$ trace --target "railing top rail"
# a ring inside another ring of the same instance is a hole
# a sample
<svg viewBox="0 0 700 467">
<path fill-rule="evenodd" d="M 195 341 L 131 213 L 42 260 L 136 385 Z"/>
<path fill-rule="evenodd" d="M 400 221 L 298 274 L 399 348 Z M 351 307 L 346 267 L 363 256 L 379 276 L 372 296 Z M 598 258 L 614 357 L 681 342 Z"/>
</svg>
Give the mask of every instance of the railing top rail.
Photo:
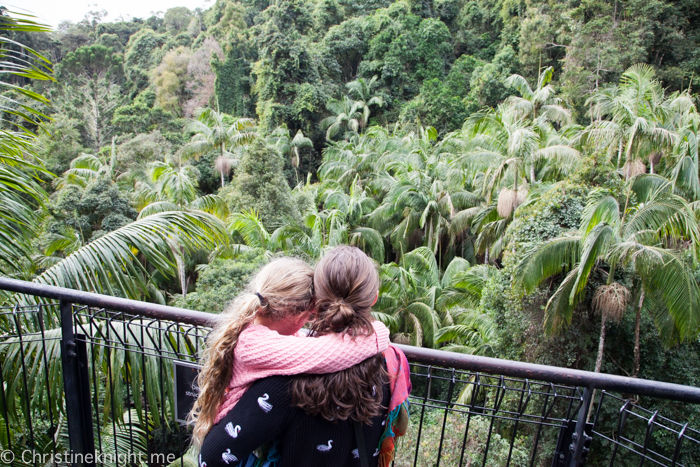
<svg viewBox="0 0 700 467">
<path fill-rule="evenodd" d="M 213 325 L 218 315 L 213 315 L 209 313 L 122 298 L 48 285 L 2 277 L 0 277 L 0 289 L 18 293 L 42 297 L 51 299 L 68 301 L 74 304 L 81 304 L 159 319 L 180 322 L 193 325 L 208 326 Z"/>
<path fill-rule="evenodd" d="M 411 362 L 429 365 L 441 366 L 474 372 L 481 372 L 511 377 L 544 381 L 558 384 L 592 388 L 695 403 L 700 403 L 700 388 L 656 381 L 529 363 L 429 349 L 397 344 Z M 122 298 L 0 277 L 0 289 L 8 291 L 108 309 L 151 318 L 185 323 L 193 325 L 210 326 L 216 322 L 218 315 Z"/>
</svg>

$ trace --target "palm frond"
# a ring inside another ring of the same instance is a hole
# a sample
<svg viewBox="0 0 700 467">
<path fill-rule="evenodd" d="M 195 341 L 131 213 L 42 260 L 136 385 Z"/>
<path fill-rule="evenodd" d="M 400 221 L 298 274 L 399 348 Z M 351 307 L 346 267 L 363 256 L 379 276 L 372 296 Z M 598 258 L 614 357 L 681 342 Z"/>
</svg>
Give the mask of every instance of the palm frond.
<svg viewBox="0 0 700 467">
<path fill-rule="evenodd" d="M 544 329 L 547 334 L 553 334 L 564 328 L 569 326 L 573 315 L 573 311 L 578 303 L 580 295 L 574 295 L 575 300 L 572 303 L 571 298 L 574 287 L 575 281 L 578 275 L 578 268 L 573 268 L 566 276 L 558 288 L 548 301 L 545 311 Z"/>
<path fill-rule="evenodd" d="M 229 231 L 234 232 L 238 232 L 243 238 L 246 245 L 255 248 L 270 249 L 272 237 L 267 231 L 258 214 L 254 209 L 253 209 L 232 215 L 229 224 Z"/>
<path fill-rule="evenodd" d="M 373 229 L 368 227 L 357 227 L 351 232 L 349 240 L 351 245 L 354 245 L 359 247 L 369 254 L 372 258 L 380 263 L 384 261 L 385 256 L 384 239 L 380 233 Z"/>
<path fill-rule="evenodd" d="M 592 270 L 601 257 L 605 255 L 613 241 L 615 234 L 612 227 L 602 222 L 592 229 L 584 238 L 583 247 L 581 251 L 580 262 L 578 266 L 578 273 L 569 298 L 570 303 L 574 303 L 578 295 L 582 293 L 588 283 L 588 280 Z"/>
<path fill-rule="evenodd" d="M 616 229 L 619 229 L 620 217 L 620 208 L 616 199 L 612 196 L 602 191 L 594 191 L 590 193 L 582 215 L 580 231 L 583 236 L 587 235 L 595 228 L 602 223 L 609 225 Z"/>
<path fill-rule="evenodd" d="M 428 248 L 424 247 L 420 247 L 405 254 L 402 258 L 402 266 L 411 271 L 424 281 L 427 284 L 435 284 L 439 283 L 439 268 L 434 253 Z"/>
<path fill-rule="evenodd" d="M 229 241 L 225 226 L 216 218 L 200 211 L 188 212 L 169 211 L 155 214 L 138 220 L 105 235 L 79 249 L 37 277 L 34 281 L 57 286 L 137 298 L 147 292 L 149 274 L 137 255 L 143 255 L 150 265 L 166 276 L 173 276 L 175 272 L 175 263 L 168 241 L 175 241 L 187 251 L 194 251 L 200 249 L 212 249 Z"/>
<path fill-rule="evenodd" d="M 531 292 L 545 279 L 559 273 L 572 270 L 579 261 L 582 249 L 583 237 L 579 236 L 566 236 L 552 239 L 529 250 L 517 266 L 514 276 L 514 282 L 523 287 L 527 292 Z"/>
</svg>

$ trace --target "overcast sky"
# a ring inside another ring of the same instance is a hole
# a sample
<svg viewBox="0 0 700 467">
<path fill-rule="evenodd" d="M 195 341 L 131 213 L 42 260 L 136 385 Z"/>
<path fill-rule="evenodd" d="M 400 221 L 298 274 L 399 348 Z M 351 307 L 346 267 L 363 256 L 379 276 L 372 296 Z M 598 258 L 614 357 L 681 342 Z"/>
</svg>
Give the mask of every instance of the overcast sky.
<svg viewBox="0 0 700 467">
<path fill-rule="evenodd" d="M 214 4 L 213 0 L 8 0 L 0 2 L 12 11 L 32 13 L 45 23 L 55 27 L 63 20 L 69 20 L 73 22 L 80 21 L 88 11 L 95 11 L 106 10 L 108 14 L 104 21 L 111 22 L 117 20 L 120 16 L 125 19 L 136 17 L 144 18 L 150 16 L 152 12 L 164 11 L 172 7 L 183 6 L 193 9 L 198 7 L 207 8 Z"/>
</svg>

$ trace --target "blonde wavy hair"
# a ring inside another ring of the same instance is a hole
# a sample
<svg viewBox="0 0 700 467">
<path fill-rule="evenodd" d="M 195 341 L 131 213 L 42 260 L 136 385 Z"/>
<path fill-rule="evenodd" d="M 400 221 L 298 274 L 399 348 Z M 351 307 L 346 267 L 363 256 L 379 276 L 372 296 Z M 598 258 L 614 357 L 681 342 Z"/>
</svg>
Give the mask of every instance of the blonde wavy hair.
<svg viewBox="0 0 700 467">
<path fill-rule="evenodd" d="M 314 308 L 314 295 L 313 284 L 314 270 L 302 260 L 291 258 L 280 258 L 272 261 L 262 268 L 248 285 L 245 292 L 238 296 L 220 316 L 208 337 L 202 359 L 202 368 L 198 377 L 199 395 L 188 417 L 189 421 L 194 423 L 193 444 L 199 448 L 212 426 L 220 404 L 232 377 L 234 350 L 241 332 L 252 322 L 257 314 L 275 320 L 279 320 L 291 315 L 298 315 Z"/>
</svg>

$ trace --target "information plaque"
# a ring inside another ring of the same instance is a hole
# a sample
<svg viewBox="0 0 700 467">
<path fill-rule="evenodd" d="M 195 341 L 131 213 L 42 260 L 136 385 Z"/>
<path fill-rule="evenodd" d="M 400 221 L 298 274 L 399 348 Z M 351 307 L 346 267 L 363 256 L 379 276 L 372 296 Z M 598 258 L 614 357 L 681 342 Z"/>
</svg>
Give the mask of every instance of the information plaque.
<svg viewBox="0 0 700 467">
<path fill-rule="evenodd" d="M 175 382 L 174 386 L 175 406 L 175 420 L 181 423 L 187 423 L 187 416 L 191 410 L 198 396 L 199 389 L 197 385 L 197 377 L 201 366 L 194 363 L 175 360 L 173 373 Z"/>
</svg>

